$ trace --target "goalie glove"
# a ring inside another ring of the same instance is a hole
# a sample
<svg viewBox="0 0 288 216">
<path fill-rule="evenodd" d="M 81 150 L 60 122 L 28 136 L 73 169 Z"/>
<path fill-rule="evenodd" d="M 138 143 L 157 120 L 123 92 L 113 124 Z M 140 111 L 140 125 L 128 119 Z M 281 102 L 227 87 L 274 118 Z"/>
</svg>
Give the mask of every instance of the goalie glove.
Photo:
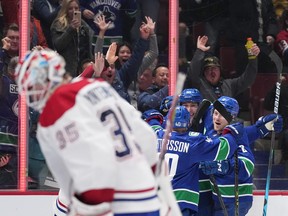
<svg viewBox="0 0 288 216">
<path fill-rule="evenodd" d="M 151 125 L 162 125 L 164 117 L 163 116 L 158 110 L 154 109 L 149 109 L 151 110 L 146 110 L 148 111 L 143 112 L 141 118 Z"/>
<path fill-rule="evenodd" d="M 216 161 L 204 161 L 200 162 L 199 167 L 200 168 L 201 168 L 203 173 L 207 175 L 215 174 L 219 174 L 224 175 L 229 171 L 230 165 L 228 160 L 220 160 Z"/>
<path fill-rule="evenodd" d="M 113 216 L 113 214 L 111 208 L 111 204 L 106 202 L 107 203 L 102 203 L 95 205 L 89 205 L 82 202 L 78 199 L 76 197 L 72 197 L 71 203 L 69 207 L 69 211 L 67 215 L 68 216 L 77 216 L 81 215 L 90 216 L 95 216 L 99 215 L 104 216 Z"/>
<path fill-rule="evenodd" d="M 283 127 L 283 119 L 281 115 L 273 114 L 268 114 L 270 115 L 263 116 L 259 118 L 255 124 L 256 128 L 260 135 L 260 138 L 262 138 L 266 136 L 270 131 L 274 131 L 277 133 L 281 132 Z"/>
<path fill-rule="evenodd" d="M 238 144 L 244 144 L 242 143 L 241 143 L 243 136 L 244 127 L 242 123 L 238 122 L 233 124 L 232 124 L 225 127 L 222 133 L 222 135 L 228 134 L 229 133 L 233 136 Z"/>
</svg>

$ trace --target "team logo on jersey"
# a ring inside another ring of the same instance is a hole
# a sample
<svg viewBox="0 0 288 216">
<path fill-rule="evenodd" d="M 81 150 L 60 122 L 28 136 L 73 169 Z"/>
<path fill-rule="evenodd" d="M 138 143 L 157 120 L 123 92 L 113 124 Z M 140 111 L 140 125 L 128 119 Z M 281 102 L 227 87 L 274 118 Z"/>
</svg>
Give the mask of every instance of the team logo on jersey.
<svg viewBox="0 0 288 216">
<path fill-rule="evenodd" d="M 200 134 L 197 132 L 189 132 L 189 134 L 187 135 L 192 136 L 198 136 Z"/>
<path fill-rule="evenodd" d="M 15 84 L 10 84 L 9 87 L 9 92 L 13 94 L 18 94 L 18 86 Z"/>
<path fill-rule="evenodd" d="M 206 138 L 206 142 L 212 142 L 212 139 L 208 137 Z"/>
<path fill-rule="evenodd" d="M 116 17 L 115 13 L 112 12 L 109 8 L 109 6 L 104 6 L 103 11 L 98 10 L 100 11 L 95 15 L 94 21 L 96 17 L 104 15 L 105 17 L 105 22 L 107 22 L 111 21 L 110 25 L 109 25 L 108 29 L 114 29 L 115 27 L 115 23 L 114 23 L 116 19 Z"/>
<path fill-rule="evenodd" d="M 12 106 L 13 113 L 17 116 L 18 116 L 19 105 L 18 100 L 19 99 L 15 100 L 14 104 Z"/>
</svg>

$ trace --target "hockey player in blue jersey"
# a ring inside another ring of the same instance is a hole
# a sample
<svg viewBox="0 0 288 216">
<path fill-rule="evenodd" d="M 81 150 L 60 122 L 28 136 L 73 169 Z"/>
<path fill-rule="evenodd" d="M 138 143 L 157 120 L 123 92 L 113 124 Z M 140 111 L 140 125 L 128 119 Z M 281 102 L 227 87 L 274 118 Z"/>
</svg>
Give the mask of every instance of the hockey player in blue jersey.
<svg viewBox="0 0 288 216">
<path fill-rule="evenodd" d="M 192 120 L 199 106 L 199 105 L 203 99 L 201 94 L 198 89 L 194 88 L 189 88 L 191 89 L 184 89 L 180 95 L 179 98 L 179 103 L 182 107 L 183 106 L 189 111 L 190 115 L 190 123 L 192 123 Z"/>
<path fill-rule="evenodd" d="M 199 133 L 193 132 L 189 132 L 188 128 L 190 124 L 190 114 L 184 106 L 178 106 L 175 111 L 175 117 L 172 125 L 173 131 L 171 132 L 169 140 L 167 144 L 167 151 L 165 155 L 165 159 L 169 166 L 169 174 L 171 178 L 174 193 L 183 215 L 186 216 L 191 216 L 195 214 L 198 208 L 199 192 L 198 176 L 199 172 L 199 162 L 205 160 L 223 160 L 223 157 L 227 159 L 231 157 L 238 146 L 238 139 L 242 137 L 243 125 L 238 123 L 231 126 L 227 126 L 225 129 L 225 135 L 212 139 Z M 142 117 L 152 126 L 158 138 L 158 144 L 157 149 L 159 153 L 163 146 L 163 138 L 165 131 L 162 126 L 163 117 L 159 111 L 155 110 L 150 110 L 143 113 Z"/>
<path fill-rule="evenodd" d="M 281 116 L 274 114 L 270 114 L 259 119 L 255 125 L 245 127 L 241 138 L 239 139 L 240 143 L 237 150 L 238 157 L 231 158 L 227 160 L 215 162 L 216 161 L 211 161 L 201 162 L 200 165 L 204 173 L 208 175 L 214 174 L 215 179 L 217 184 L 226 209 L 229 216 L 235 214 L 235 198 L 239 199 L 239 204 L 236 210 L 242 216 L 247 214 L 252 205 L 253 197 L 253 182 L 252 175 L 254 168 L 255 159 L 249 145 L 258 138 L 262 138 L 268 134 L 273 129 L 277 132 L 281 132 L 283 120 Z M 227 120 L 221 115 L 219 111 L 215 109 L 213 112 L 213 123 L 214 129 L 208 132 L 208 136 L 213 139 L 216 137 L 222 136 L 223 132 L 228 124 Z M 225 108 L 235 119 L 238 114 L 239 110 L 238 102 L 233 98 L 223 96 L 218 99 Z M 211 183 L 213 194 L 214 207 L 213 208 L 213 215 L 218 216 L 224 215 L 223 210 L 215 189 L 215 186 Z M 237 175 L 235 175 L 235 166 L 237 169 Z M 237 178 L 238 183 L 235 183 L 235 178 Z M 237 191 L 235 192 L 235 187 Z"/>
<path fill-rule="evenodd" d="M 192 126 L 192 122 L 193 118 L 196 113 L 199 106 L 203 99 L 201 94 L 198 89 L 194 88 L 189 88 L 191 89 L 184 89 L 179 96 L 179 105 L 186 107 L 190 114 L 190 126 Z M 165 116 L 164 119 L 163 127 L 165 127 L 165 123 L 167 115 L 168 112 L 172 103 L 173 97 L 174 96 L 167 96 L 162 100 L 159 111 Z M 196 132 L 200 132 L 203 133 L 204 127 L 204 123 L 201 119 L 201 124 Z M 196 131 L 192 129 L 194 128 L 189 127 L 189 131 Z M 206 113 L 209 113 L 208 109 L 203 116 L 207 116 Z"/>
</svg>

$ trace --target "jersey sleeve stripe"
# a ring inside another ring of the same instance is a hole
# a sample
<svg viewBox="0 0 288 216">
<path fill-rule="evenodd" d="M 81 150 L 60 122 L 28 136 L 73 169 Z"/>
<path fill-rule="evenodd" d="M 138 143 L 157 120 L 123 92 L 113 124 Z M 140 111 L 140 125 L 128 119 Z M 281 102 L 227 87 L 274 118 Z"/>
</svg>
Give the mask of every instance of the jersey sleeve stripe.
<svg viewBox="0 0 288 216">
<path fill-rule="evenodd" d="M 228 156 L 230 152 L 230 146 L 229 142 L 226 138 L 222 137 L 219 138 L 220 141 L 218 151 L 216 155 L 215 160 L 223 160 L 227 159 Z"/>
<path fill-rule="evenodd" d="M 238 157 L 243 163 L 245 167 L 246 171 L 248 174 L 248 176 L 251 176 L 253 172 L 254 168 L 254 164 L 251 160 L 247 159 L 249 158 L 241 157 L 242 156 Z"/>
</svg>

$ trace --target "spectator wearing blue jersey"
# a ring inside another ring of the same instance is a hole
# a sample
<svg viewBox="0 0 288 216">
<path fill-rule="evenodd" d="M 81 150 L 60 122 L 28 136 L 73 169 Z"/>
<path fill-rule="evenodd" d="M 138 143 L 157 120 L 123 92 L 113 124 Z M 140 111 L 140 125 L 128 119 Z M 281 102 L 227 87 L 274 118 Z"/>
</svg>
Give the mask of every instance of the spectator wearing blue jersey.
<svg viewBox="0 0 288 216">
<path fill-rule="evenodd" d="M 239 145 L 236 152 L 238 156 L 224 161 L 212 162 L 201 162 L 202 171 L 208 175 L 213 173 L 226 209 L 229 215 L 234 215 L 235 209 L 235 187 L 238 192 L 239 205 L 238 207 L 239 215 L 243 216 L 247 214 L 252 205 L 253 199 L 253 180 L 252 175 L 254 168 L 255 159 L 249 145 L 252 142 L 259 138 L 266 136 L 272 129 L 279 133 L 282 129 L 283 120 L 281 116 L 275 114 L 271 114 L 260 118 L 253 126 L 245 127 L 242 136 L 239 140 Z M 213 127 L 215 128 L 207 133 L 209 137 L 213 139 L 222 136 L 225 131 L 225 127 L 229 124 L 227 121 L 218 110 L 214 109 L 213 114 Z M 234 98 L 223 96 L 218 99 L 225 108 L 231 115 L 233 119 L 236 119 L 239 111 L 239 106 L 237 101 Z M 223 215 L 223 211 L 213 183 L 211 183 L 213 194 L 212 196 L 214 201 L 213 215 L 218 216 Z M 235 178 L 239 181 L 236 185 Z M 236 176 L 234 172 L 238 173 Z"/>
<path fill-rule="evenodd" d="M 183 215 L 186 216 L 193 216 L 198 211 L 199 189 L 198 179 L 199 169 L 199 162 L 203 160 L 216 160 L 227 159 L 231 157 L 238 146 L 238 141 L 242 136 L 243 125 L 238 123 L 234 124 L 233 127 L 227 125 L 226 130 L 227 134 L 217 138 L 211 139 L 199 133 L 193 132 L 189 132 L 188 128 L 190 124 L 190 114 L 184 106 L 177 106 L 175 112 L 175 117 L 171 127 L 173 127 L 167 146 L 167 151 L 165 155 L 165 160 L 169 161 L 169 173 L 172 182 L 173 190 Z M 158 110 L 149 110 L 143 113 L 142 118 L 146 120 L 153 128 L 158 138 L 158 144 L 157 149 L 159 153 L 162 148 L 166 148 L 163 145 L 163 139 L 165 131 L 161 125 L 163 120 L 163 117 Z"/>
<path fill-rule="evenodd" d="M 106 22 L 110 22 L 109 27 L 105 35 L 104 48 L 105 49 L 104 53 L 106 52 L 110 44 L 113 42 L 129 41 L 130 35 L 130 31 L 134 23 L 137 10 L 137 5 L 135 0 L 120 0 L 106 1 L 84 0 L 80 0 L 81 11 L 84 19 L 90 27 L 94 31 L 93 44 L 94 45 L 97 39 L 99 32 L 98 28 L 94 22 L 98 17 L 104 15 Z"/>
<path fill-rule="evenodd" d="M 18 166 L 18 102 L 18 89 L 16 84 L 14 80 L 14 74 L 16 66 L 18 62 L 18 57 L 16 56 L 11 58 L 7 68 L 7 73 L 4 74 L 0 73 L 0 141 L 1 139 L 0 148 L 0 189 L 16 189 L 18 184 L 17 180 Z"/>
</svg>

